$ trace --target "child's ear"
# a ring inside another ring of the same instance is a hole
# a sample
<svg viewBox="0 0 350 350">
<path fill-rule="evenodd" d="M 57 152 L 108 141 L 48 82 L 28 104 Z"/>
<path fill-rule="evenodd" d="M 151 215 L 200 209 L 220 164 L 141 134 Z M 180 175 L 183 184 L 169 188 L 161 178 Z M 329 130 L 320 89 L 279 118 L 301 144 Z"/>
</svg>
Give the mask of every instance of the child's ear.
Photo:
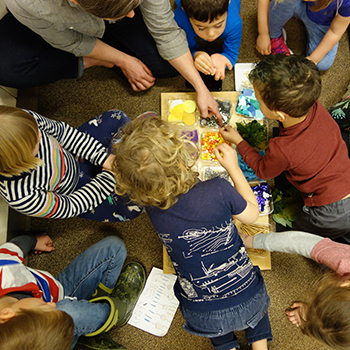
<svg viewBox="0 0 350 350">
<path fill-rule="evenodd" d="M 7 307 L 0 311 L 0 324 L 4 324 L 5 323 L 11 319 L 16 316 L 16 314 L 11 308 Z"/>
<path fill-rule="evenodd" d="M 280 111 L 275 111 L 277 118 L 277 120 L 283 123 L 284 122 L 286 118 L 284 113 Z"/>
</svg>

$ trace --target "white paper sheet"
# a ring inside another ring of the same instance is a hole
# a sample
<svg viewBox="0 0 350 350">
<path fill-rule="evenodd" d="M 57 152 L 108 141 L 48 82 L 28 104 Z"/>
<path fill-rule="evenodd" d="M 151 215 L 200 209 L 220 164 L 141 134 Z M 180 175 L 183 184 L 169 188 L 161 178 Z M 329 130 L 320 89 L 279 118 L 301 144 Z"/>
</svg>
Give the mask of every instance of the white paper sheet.
<svg viewBox="0 0 350 350">
<path fill-rule="evenodd" d="M 173 287 L 177 277 L 172 274 L 164 274 L 161 269 L 153 267 L 150 274 L 147 279 L 145 286 L 133 311 L 133 313 L 128 323 L 129 324 L 154 335 L 159 336 L 163 336 L 167 333 L 176 311 L 179 303 L 174 294 Z"/>
</svg>

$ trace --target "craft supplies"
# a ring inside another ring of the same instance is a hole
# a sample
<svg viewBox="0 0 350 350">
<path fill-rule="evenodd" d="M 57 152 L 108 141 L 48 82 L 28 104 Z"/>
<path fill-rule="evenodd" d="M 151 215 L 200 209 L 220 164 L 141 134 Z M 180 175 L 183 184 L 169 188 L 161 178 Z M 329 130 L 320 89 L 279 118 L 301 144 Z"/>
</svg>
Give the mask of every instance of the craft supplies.
<svg viewBox="0 0 350 350">
<path fill-rule="evenodd" d="M 239 230 L 239 231 L 245 235 L 250 236 L 254 236 L 259 233 L 265 234 L 270 232 L 271 230 L 271 225 L 266 223 L 258 222 L 256 222 L 252 224 L 247 224 L 241 223 Z M 263 257 L 269 254 L 267 251 L 263 249 L 247 249 L 248 253 L 256 256 Z"/>
<path fill-rule="evenodd" d="M 251 187 L 256 198 L 259 206 L 259 209 L 260 215 L 267 215 L 273 212 L 272 203 L 272 196 L 270 193 L 267 182 L 259 182 L 259 183 L 251 185 Z"/>
<path fill-rule="evenodd" d="M 244 140 L 252 147 L 258 150 L 266 150 L 268 144 L 267 135 L 267 120 L 255 120 L 245 119 L 241 122 L 236 122 L 237 130 Z"/>
<path fill-rule="evenodd" d="M 230 182 L 232 181 L 229 174 L 228 173 L 225 169 L 220 166 L 210 167 L 208 166 L 203 169 L 203 173 L 202 175 L 203 181 L 205 181 L 216 177 L 220 177 Z"/>
<path fill-rule="evenodd" d="M 248 88 L 243 88 L 240 95 L 238 98 L 238 101 L 236 109 L 237 114 L 242 114 L 246 116 L 258 119 L 262 119 L 265 117 L 264 116 L 260 110 L 259 102 L 257 99 L 253 90 Z"/>
<path fill-rule="evenodd" d="M 230 122 L 231 118 L 231 109 L 232 105 L 230 101 L 226 100 L 222 101 L 223 100 L 214 99 L 218 103 L 218 107 L 220 114 L 222 118 L 222 126 L 224 126 Z M 202 118 L 200 121 L 200 125 L 204 127 L 221 127 L 218 122 L 218 118 L 214 115 L 210 118 Z"/>
<path fill-rule="evenodd" d="M 201 157 L 203 160 L 216 161 L 217 161 L 214 151 L 215 147 L 220 144 L 225 142 L 225 143 L 229 144 L 229 142 L 226 142 L 221 135 L 220 132 L 213 131 L 209 131 L 202 135 L 201 144 Z"/>
<path fill-rule="evenodd" d="M 169 104 L 169 110 L 168 121 L 176 123 L 182 123 L 187 126 L 193 126 L 196 122 L 196 116 L 197 106 L 195 101 L 191 100 L 186 100 L 184 101 L 180 99 L 175 99 L 177 100 L 172 100 Z"/>
</svg>

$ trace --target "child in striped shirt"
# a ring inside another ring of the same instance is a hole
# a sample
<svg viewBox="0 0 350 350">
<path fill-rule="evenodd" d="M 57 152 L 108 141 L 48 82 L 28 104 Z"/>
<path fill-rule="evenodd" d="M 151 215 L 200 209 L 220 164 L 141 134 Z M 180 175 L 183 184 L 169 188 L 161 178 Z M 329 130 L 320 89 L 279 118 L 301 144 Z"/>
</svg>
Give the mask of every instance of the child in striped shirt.
<svg viewBox="0 0 350 350">
<path fill-rule="evenodd" d="M 119 128 L 130 121 L 129 117 L 121 111 L 115 110 L 107 111 L 87 122 L 77 129 L 71 127 L 65 123 L 48 119 L 34 112 L 22 110 L 12 107 L 0 106 L 0 194 L 10 207 L 26 215 L 47 218 L 66 218 L 79 216 L 97 221 L 128 221 L 138 216 L 141 212 L 141 208 L 127 199 L 117 196 L 114 192 L 115 180 L 111 170 L 111 162 L 114 156 L 110 154 L 109 149 L 115 140 Z"/>
</svg>

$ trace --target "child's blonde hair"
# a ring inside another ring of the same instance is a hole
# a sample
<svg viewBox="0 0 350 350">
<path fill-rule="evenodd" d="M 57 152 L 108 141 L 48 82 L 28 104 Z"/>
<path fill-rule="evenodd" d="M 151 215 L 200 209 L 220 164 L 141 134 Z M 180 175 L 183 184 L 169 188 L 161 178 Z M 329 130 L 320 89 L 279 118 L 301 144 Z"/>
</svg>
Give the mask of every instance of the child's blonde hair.
<svg viewBox="0 0 350 350">
<path fill-rule="evenodd" d="M 348 350 L 350 345 L 350 287 L 346 286 L 342 286 L 343 281 L 339 276 L 334 273 L 329 273 L 324 276 L 319 283 L 317 289 L 311 296 L 309 302 L 307 302 L 308 308 L 306 315 L 306 320 L 302 321 L 301 329 L 304 334 L 311 336 L 333 348 L 339 350 Z"/>
<path fill-rule="evenodd" d="M 121 195 L 126 194 L 133 200 L 144 206 L 155 206 L 166 210 L 176 203 L 179 195 L 187 192 L 196 184 L 198 173 L 192 169 L 198 157 L 198 149 L 192 141 L 186 139 L 186 135 L 182 135 L 179 128 L 157 117 L 138 118 L 125 127 L 122 139 L 114 145 L 113 151 L 115 155 L 113 170 L 116 175 L 116 193 Z"/>
<path fill-rule="evenodd" d="M 14 107 L 0 106 L 0 175 L 9 176 L 19 175 L 24 172 L 28 172 L 37 166 L 42 164 L 42 161 L 33 155 L 32 153 L 38 141 L 38 137 L 39 133 L 37 123 L 32 115 L 25 111 Z"/>
<path fill-rule="evenodd" d="M 72 344 L 74 329 L 74 322 L 70 315 L 62 311 L 55 309 L 51 311 L 47 311 L 31 309 L 21 309 L 17 315 L 6 322 L 0 325 L 0 329 L 1 349 L 12 350 L 61 350 L 69 350 Z"/>
</svg>

